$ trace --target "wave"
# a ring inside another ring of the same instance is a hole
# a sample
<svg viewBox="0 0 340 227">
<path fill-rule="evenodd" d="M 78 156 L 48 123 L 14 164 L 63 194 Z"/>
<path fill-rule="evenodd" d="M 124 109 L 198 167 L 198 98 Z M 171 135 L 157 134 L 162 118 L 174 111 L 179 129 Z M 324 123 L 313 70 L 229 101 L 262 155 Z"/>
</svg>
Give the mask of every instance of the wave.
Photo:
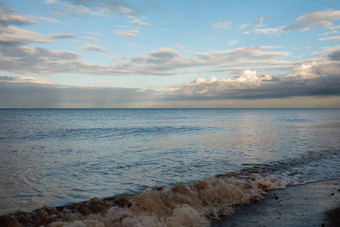
<svg viewBox="0 0 340 227">
<path fill-rule="evenodd" d="M 51 208 L 45 206 L 33 212 L 28 212 L 18 211 L 8 217 L 13 222 L 17 222 L 27 226 L 48 226 L 52 227 L 71 226 L 208 226 L 212 220 L 217 219 L 222 216 L 230 215 L 235 207 L 242 205 L 260 201 L 267 190 L 282 188 L 287 185 L 276 178 L 266 176 L 262 176 L 258 174 L 252 174 L 246 178 L 240 178 L 225 176 L 217 176 L 195 182 L 184 184 L 177 184 L 170 187 L 164 187 L 151 189 L 149 188 L 140 193 L 129 194 L 125 194 L 112 198 L 101 199 L 95 198 L 83 202 L 61 207 Z"/>
<path fill-rule="evenodd" d="M 45 131 L 41 131 L 20 137 L 20 136 L 16 135 L 17 139 L 42 140 L 50 138 L 69 139 L 75 139 L 73 138 L 81 139 L 85 139 L 102 138 L 111 137 L 134 136 L 144 136 L 166 134 L 186 134 L 205 130 L 212 129 L 207 127 L 189 126 L 182 126 L 178 127 L 168 126 L 159 126 L 141 127 L 135 126 L 137 127 L 121 127 L 95 128 L 87 128 L 65 129 Z M 2 136 L 0 139 L 7 139 L 12 138 L 9 136 Z"/>
</svg>

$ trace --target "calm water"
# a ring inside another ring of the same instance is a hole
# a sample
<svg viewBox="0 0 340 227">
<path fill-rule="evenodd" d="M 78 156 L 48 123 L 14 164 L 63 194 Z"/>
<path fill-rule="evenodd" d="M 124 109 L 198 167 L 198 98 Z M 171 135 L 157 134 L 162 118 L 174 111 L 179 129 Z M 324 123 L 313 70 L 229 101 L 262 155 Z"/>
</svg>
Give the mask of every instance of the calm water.
<svg viewBox="0 0 340 227">
<path fill-rule="evenodd" d="M 45 204 L 51 206 L 63 205 L 85 200 L 94 197 L 108 197 L 120 194 L 141 191 L 148 187 L 163 186 L 170 186 L 175 183 L 186 183 L 220 174 L 249 169 L 283 178 L 292 184 L 322 179 L 340 178 L 340 109 L 181 109 L 66 109 L 10 110 L 1 109 L 0 114 L 0 214 L 12 212 L 18 209 L 31 210 L 40 207 Z"/>
</svg>

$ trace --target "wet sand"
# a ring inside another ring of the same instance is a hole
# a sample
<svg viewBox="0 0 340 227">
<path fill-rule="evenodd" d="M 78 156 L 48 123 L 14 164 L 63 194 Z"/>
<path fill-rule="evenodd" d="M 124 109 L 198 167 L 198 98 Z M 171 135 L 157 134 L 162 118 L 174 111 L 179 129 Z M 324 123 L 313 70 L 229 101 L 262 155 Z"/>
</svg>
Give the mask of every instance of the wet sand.
<svg viewBox="0 0 340 227">
<path fill-rule="evenodd" d="M 292 186 L 282 190 L 277 190 L 269 191 L 262 202 L 249 205 L 238 209 L 232 216 L 223 218 L 219 221 L 211 223 L 213 227 L 228 226 L 281 226 L 340 226 L 340 179 L 336 180 L 329 180 L 306 184 L 307 185 Z"/>
</svg>

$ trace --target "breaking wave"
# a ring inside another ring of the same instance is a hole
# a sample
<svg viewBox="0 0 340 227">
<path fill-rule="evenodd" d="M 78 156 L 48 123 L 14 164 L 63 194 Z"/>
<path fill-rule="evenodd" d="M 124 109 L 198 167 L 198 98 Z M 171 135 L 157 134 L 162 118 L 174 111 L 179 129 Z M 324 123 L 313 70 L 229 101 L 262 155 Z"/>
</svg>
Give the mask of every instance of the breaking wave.
<svg viewBox="0 0 340 227">
<path fill-rule="evenodd" d="M 267 190 L 286 187 L 286 183 L 274 178 L 257 174 L 252 174 L 245 179 L 225 176 L 217 176 L 191 183 L 185 184 L 177 184 L 171 187 L 167 187 L 148 189 L 141 193 L 125 194 L 112 198 L 103 199 L 95 198 L 88 201 L 62 207 L 50 208 L 45 206 L 31 213 L 28 212 L 18 211 L 12 215 L 7 217 L 12 223 L 17 222 L 26 226 L 41 226 L 41 225 L 53 227 L 72 226 L 208 226 L 211 220 L 218 219 L 222 216 L 230 215 L 235 207 L 242 205 L 260 201 Z"/>
</svg>

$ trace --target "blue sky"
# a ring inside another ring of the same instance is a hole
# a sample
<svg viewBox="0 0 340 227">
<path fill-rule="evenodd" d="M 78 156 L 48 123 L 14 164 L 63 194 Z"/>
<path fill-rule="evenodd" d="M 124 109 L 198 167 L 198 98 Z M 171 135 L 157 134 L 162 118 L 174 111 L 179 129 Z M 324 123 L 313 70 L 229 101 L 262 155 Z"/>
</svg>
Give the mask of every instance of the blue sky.
<svg viewBox="0 0 340 227">
<path fill-rule="evenodd" d="M 135 1 L 111 0 L 96 1 L 91 0 L 0 0 L 0 107 L 205 107 L 340 107 L 339 93 L 340 89 L 340 2 L 335 0 L 249 1 L 223 1 L 195 0 L 180 1 L 142 0 Z"/>
</svg>

